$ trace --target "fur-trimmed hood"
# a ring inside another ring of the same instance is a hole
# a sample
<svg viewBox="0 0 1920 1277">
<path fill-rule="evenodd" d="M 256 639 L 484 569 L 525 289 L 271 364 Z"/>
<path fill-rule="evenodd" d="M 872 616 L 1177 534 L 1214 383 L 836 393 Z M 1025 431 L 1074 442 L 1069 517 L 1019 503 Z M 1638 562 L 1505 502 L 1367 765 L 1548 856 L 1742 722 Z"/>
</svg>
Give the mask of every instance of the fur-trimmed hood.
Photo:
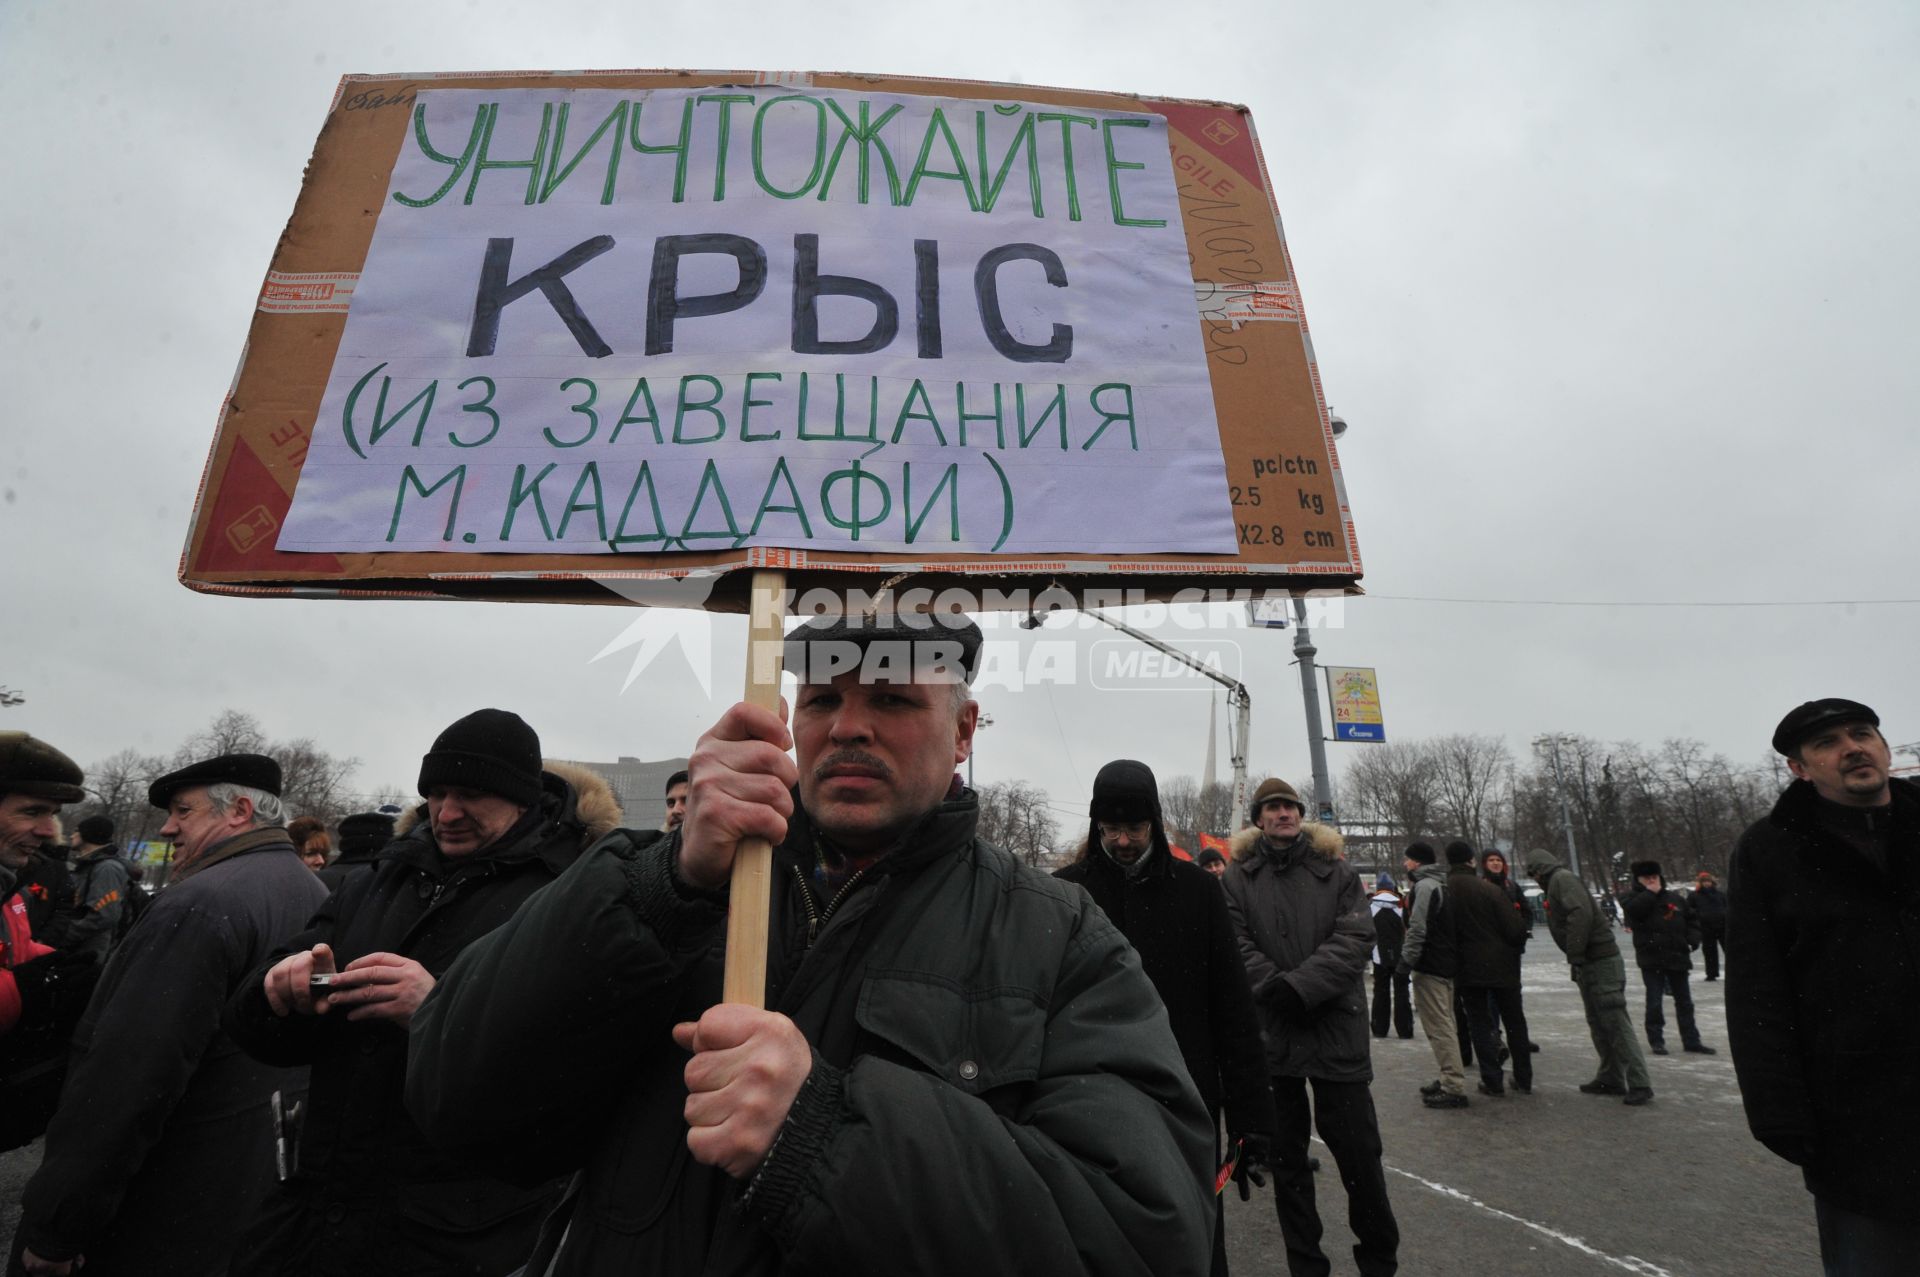
<svg viewBox="0 0 1920 1277">
<path fill-rule="evenodd" d="M 623 823 L 623 812 L 609 783 L 598 773 L 577 764 L 543 759 L 543 788 L 550 794 L 557 792 L 559 782 L 572 791 L 576 812 L 585 826 L 585 845 L 591 845 Z M 395 821 L 394 840 L 400 839 L 425 820 L 426 808 L 423 802 L 407 808 Z"/>
<path fill-rule="evenodd" d="M 1325 860 L 1336 861 L 1344 859 L 1344 837 L 1331 826 L 1313 822 L 1304 822 L 1301 828 L 1300 845 Z M 1255 826 L 1247 826 L 1234 834 L 1230 841 L 1230 858 L 1236 862 L 1244 861 L 1254 854 L 1261 842 L 1261 831 Z"/>
</svg>

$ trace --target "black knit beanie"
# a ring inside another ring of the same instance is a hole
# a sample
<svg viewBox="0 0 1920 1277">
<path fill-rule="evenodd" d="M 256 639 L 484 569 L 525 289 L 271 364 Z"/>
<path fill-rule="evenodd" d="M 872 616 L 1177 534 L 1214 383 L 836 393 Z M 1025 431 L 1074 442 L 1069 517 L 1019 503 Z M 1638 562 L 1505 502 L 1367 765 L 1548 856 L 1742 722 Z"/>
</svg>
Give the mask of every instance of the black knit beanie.
<svg viewBox="0 0 1920 1277">
<path fill-rule="evenodd" d="M 1404 854 L 1406 859 L 1411 860 L 1420 865 L 1433 865 L 1436 861 L 1436 855 L 1432 846 L 1424 842 L 1415 842 L 1408 847 Z"/>
<path fill-rule="evenodd" d="M 1445 857 L 1449 865 L 1462 865 L 1471 864 L 1474 858 L 1473 848 L 1465 842 L 1456 840 L 1448 844 L 1445 850 Z"/>
<path fill-rule="evenodd" d="M 456 721 L 441 733 L 423 759 L 418 780 L 419 793 L 426 795 L 433 786 L 455 786 L 494 794 L 523 806 L 532 806 L 541 793 L 542 758 L 539 738 L 533 729 L 515 713 L 491 708 L 479 710 Z"/>
</svg>

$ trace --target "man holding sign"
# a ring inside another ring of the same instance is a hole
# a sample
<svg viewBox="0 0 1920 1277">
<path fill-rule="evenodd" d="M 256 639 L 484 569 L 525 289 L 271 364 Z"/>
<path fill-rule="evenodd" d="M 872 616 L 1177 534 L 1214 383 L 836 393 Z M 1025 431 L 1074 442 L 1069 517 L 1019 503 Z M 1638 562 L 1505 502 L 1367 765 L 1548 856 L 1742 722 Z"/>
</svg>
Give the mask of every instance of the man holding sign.
<svg viewBox="0 0 1920 1277">
<path fill-rule="evenodd" d="M 555 1217 L 529 1271 L 558 1273 L 848 1271 L 1199 1274 L 1209 1267 L 1211 1132 L 1161 1005 L 1131 948 L 1083 892 L 1045 876 L 976 838 L 977 802 L 953 773 L 969 753 L 979 710 L 967 691 L 981 632 L 965 619 L 885 615 L 808 621 L 788 639 L 788 666 L 801 680 L 792 717 L 737 704 L 703 737 L 692 756 L 689 813 L 677 832 L 618 831 L 451 968 L 413 1021 L 408 1101 L 425 1131 L 448 1148 L 535 1176 L 584 1168 L 568 1218 Z M 718 1001 L 735 849 L 755 837 L 775 843 L 765 1009 Z"/>
</svg>

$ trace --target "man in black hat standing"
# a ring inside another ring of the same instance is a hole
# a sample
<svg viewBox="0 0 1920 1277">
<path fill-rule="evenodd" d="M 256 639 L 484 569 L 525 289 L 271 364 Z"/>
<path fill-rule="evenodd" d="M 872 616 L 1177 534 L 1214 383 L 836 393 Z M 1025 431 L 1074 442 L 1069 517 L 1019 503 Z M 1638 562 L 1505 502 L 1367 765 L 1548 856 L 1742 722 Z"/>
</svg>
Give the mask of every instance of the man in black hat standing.
<svg viewBox="0 0 1920 1277">
<path fill-rule="evenodd" d="M 529 897 L 558 878 L 586 847 L 618 826 L 621 812 L 606 780 L 582 767 L 543 763 L 539 736 L 518 714 L 483 708 L 447 726 L 421 761 L 417 787 L 425 799 L 374 863 L 329 897 L 304 931 L 276 950 L 228 1002 L 227 1029 L 247 1051 L 272 1064 L 311 1064 L 311 1083 L 296 1165 L 243 1235 L 233 1263 L 249 1277 L 432 1277 L 436 1274 L 503 1274 L 520 1267 L 561 1184 L 511 1183 L 432 1149 L 403 1107 L 408 1025 L 418 1005 L 463 949 L 509 917 Z"/>
<path fill-rule="evenodd" d="M 1238 1178 L 1244 1194 L 1247 1177 L 1266 1167 L 1276 1125 L 1272 1096 L 1264 1066 L 1261 1034 L 1222 889 L 1211 873 L 1171 855 L 1153 772 L 1143 763 L 1120 759 L 1103 767 L 1094 781 L 1088 834 L 1075 861 L 1054 876 L 1086 887 L 1096 903 L 1133 946 L 1166 1007 L 1179 1048 L 1216 1130 L 1224 1105 L 1229 1143 L 1240 1147 Z M 1220 1199 L 1216 1196 L 1216 1224 L 1212 1272 L 1218 1277 L 1228 1273 Z"/>
<path fill-rule="evenodd" d="M 978 803 L 954 772 L 969 753 L 979 711 L 967 688 L 982 636 L 965 618 L 891 613 L 812 619 L 788 636 L 787 669 L 800 680 L 791 718 L 743 703 L 729 709 L 692 752 L 689 814 L 676 832 L 619 830 L 453 965 L 413 1020 L 407 1101 L 428 1135 L 452 1151 L 514 1166 L 522 1177 L 586 1169 L 568 1215 L 550 1220 L 528 1270 L 545 1273 L 551 1242 L 565 1274 L 826 1272 L 1123 1274 L 1198 1273 L 1208 1267 L 1212 1136 L 1158 997 L 1130 946 L 1087 895 L 977 838 Z M 763 1009 L 720 1000 L 735 847 L 754 837 L 774 844 Z"/>
<path fill-rule="evenodd" d="M 1630 865 L 1634 886 L 1622 907 L 1625 921 L 1633 936 L 1636 964 L 1641 972 L 1646 994 L 1645 1026 L 1650 1049 L 1654 1055 L 1668 1055 L 1664 1033 L 1664 997 L 1671 994 L 1684 1052 L 1712 1055 L 1716 1051 L 1703 1043 L 1696 1023 L 1688 976 L 1692 968 L 1690 953 L 1700 946 L 1700 927 L 1687 900 L 1665 885 L 1661 865 L 1656 861 L 1640 861 Z"/>
<path fill-rule="evenodd" d="M 240 981 L 279 943 L 296 933 L 326 894 L 284 833 L 280 766 L 265 755 L 233 754 L 198 762 L 152 782 L 148 800 L 169 815 L 160 835 L 174 842 L 173 878 L 112 958 L 76 1031 L 68 1080 L 47 1135 L 44 1161 L 25 1191 L 16 1249 L 27 1273 L 61 1275 L 84 1265 L 87 1276 L 224 1274 L 236 1231 L 276 1174 L 272 1094 L 304 1087 L 304 1072 L 267 1066 L 250 1059 L 220 1029 L 220 1010 Z"/>
<path fill-rule="evenodd" d="M 1920 785 L 1890 777 L 1891 753 L 1873 709 L 1854 701 L 1830 698 L 1802 704 L 1784 717 L 1771 740 L 1794 777 L 1769 814 L 1741 835 L 1730 866 L 1726 1005 L 1733 1060 L 1752 1134 L 1775 1154 L 1799 1166 L 1815 1202 L 1823 1262 L 1830 1275 L 1910 1274 L 1920 1247 L 1914 1204 L 1920 1197 L 1920 1110 L 1905 1100 L 1920 1072 L 1920 1017 L 1910 1013 L 1920 995 Z"/>
<path fill-rule="evenodd" d="M 1308 1147 L 1315 1128 L 1334 1156 L 1348 1200 L 1356 1264 L 1363 1277 L 1388 1277 L 1397 1271 L 1398 1227 L 1388 1198 L 1377 1117 L 1371 1097 L 1370 1035 L 1362 982 L 1376 938 L 1366 894 L 1356 871 L 1343 856 L 1341 835 L 1325 825 L 1303 823 L 1305 807 L 1294 787 L 1274 777 L 1257 787 L 1248 811 L 1253 824 L 1230 840 L 1233 863 L 1222 881 L 1263 1030 L 1280 1134 L 1274 1145 L 1275 1203 L 1292 1277 L 1325 1277 L 1332 1269 L 1323 1249 Z"/>
</svg>

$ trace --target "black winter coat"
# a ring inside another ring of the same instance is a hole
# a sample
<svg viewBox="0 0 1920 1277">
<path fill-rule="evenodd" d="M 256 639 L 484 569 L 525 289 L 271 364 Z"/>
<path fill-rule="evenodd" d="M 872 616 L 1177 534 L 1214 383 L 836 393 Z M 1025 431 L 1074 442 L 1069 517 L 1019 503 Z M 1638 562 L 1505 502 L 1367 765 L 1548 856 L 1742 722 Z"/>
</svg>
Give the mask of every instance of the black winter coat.
<svg viewBox="0 0 1920 1277">
<path fill-rule="evenodd" d="M 1493 988 L 1519 988 L 1521 956 L 1530 930 L 1500 886 L 1477 875 L 1470 866 L 1462 866 L 1464 872 L 1450 871 L 1446 880 L 1447 892 L 1446 907 L 1453 913 L 1458 951 L 1458 965 L 1455 981 L 1459 986 Z"/>
<path fill-rule="evenodd" d="M 276 1091 L 297 1100 L 306 1070 L 277 1068 L 249 1057 L 221 1028 L 221 1009 L 268 952 L 294 934 L 324 895 L 282 831 L 262 829 L 217 843 L 152 901 L 144 917 L 114 952 L 74 1037 L 67 1083 L 46 1137 L 44 1160 L 26 1189 L 20 1235 L 37 1254 L 58 1260 L 84 1251 L 88 1277 L 137 1274 L 141 1277 L 214 1277 L 225 1272 L 239 1228 L 275 1176 L 269 1098 Z"/>
<path fill-rule="evenodd" d="M 375 865 L 386 848 L 371 851 L 357 851 L 351 854 L 344 854 L 338 859 L 316 872 L 316 876 L 330 893 L 340 889 L 355 870 Z"/>
<path fill-rule="evenodd" d="M 505 1274 L 524 1262 L 539 1225 L 564 1185 L 538 1179 L 530 1186 L 509 1184 L 432 1147 L 405 1110 L 407 1031 L 384 1020 L 349 1021 L 341 1011 L 322 1016 L 274 1016 L 262 989 L 266 970 L 287 955 L 327 942 L 339 969 L 370 953 L 387 952 L 413 958 L 438 980 L 465 947 L 507 921 L 530 896 L 560 876 L 593 839 L 614 827 L 620 813 L 604 780 L 578 769 L 567 770 L 576 785 L 548 770 L 543 801 L 495 846 L 458 859 L 441 855 L 423 816 L 327 900 L 305 929 L 261 964 L 227 1006 L 227 1029 L 254 1057 L 277 1064 L 312 1064 L 308 1108 L 300 1139 L 297 1173 L 269 1197 L 236 1254 L 235 1271 L 251 1277 Z"/>
<path fill-rule="evenodd" d="M 18 872 L 16 889 L 26 905 L 30 927 L 34 938 L 44 943 L 53 943 L 47 937 L 54 927 L 61 912 L 71 901 L 74 887 L 72 873 L 64 856 L 57 851 L 42 849 L 32 852 L 26 867 Z"/>
<path fill-rule="evenodd" d="M 1750 1129 L 1770 1150 L 1801 1165 L 1810 1191 L 1842 1208 L 1881 1219 L 1909 1221 L 1920 1192 L 1920 1108 L 1906 1100 L 1920 1068 L 1920 952 L 1920 786 L 1895 778 L 1888 820 L 1893 843 L 1885 872 L 1822 826 L 1819 798 L 1808 781 L 1789 785 L 1770 814 L 1742 834 L 1730 867 L 1726 1002 L 1730 1045 Z"/>
<path fill-rule="evenodd" d="M 1695 889 L 1688 899 L 1703 935 L 1721 936 L 1725 931 L 1728 907 L 1727 896 L 1716 886 Z"/>
<path fill-rule="evenodd" d="M 796 806 L 785 843 L 774 851 L 765 1005 L 789 1016 L 813 1046 L 814 1063 L 773 1148 L 748 1186 L 693 1160 L 687 1146 L 685 1054 L 669 1037 L 674 1023 L 696 1019 L 721 998 L 727 900 L 683 886 L 672 869 L 680 835 L 622 830 L 601 841 L 551 888 L 461 957 L 412 1022 L 410 1109 L 436 1141 L 539 1173 L 584 1168 L 555 1272 L 562 1277 L 607 1274 L 915 1273 L 921 1277 L 1021 1272 L 1137 1277 L 1206 1272 L 1212 1224 L 1210 1131 L 1154 990 L 1125 940 L 1085 894 L 976 839 L 977 801 L 965 793 L 941 803 L 887 855 L 840 890 L 829 916 L 809 880 L 815 846 L 804 808 Z"/>
<path fill-rule="evenodd" d="M 1055 873 L 1055 877 L 1080 884 L 1140 955 L 1143 966 L 1167 1008 L 1176 1041 L 1210 1116 L 1217 1119 L 1224 1105 L 1227 1130 L 1237 1134 L 1276 1134 L 1277 1123 L 1253 1001 L 1219 879 L 1204 869 L 1160 851 L 1132 879 L 1102 851 L 1084 847 L 1080 859 Z"/>
<path fill-rule="evenodd" d="M 1700 930 L 1686 899 L 1668 887 L 1656 894 L 1636 883 L 1623 906 L 1623 917 L 1632 934 L 1636 963 L 1643 970 L 1683 972 L 1691 969 L 1690 951 L 1700 944 Z"/>
</svg>

